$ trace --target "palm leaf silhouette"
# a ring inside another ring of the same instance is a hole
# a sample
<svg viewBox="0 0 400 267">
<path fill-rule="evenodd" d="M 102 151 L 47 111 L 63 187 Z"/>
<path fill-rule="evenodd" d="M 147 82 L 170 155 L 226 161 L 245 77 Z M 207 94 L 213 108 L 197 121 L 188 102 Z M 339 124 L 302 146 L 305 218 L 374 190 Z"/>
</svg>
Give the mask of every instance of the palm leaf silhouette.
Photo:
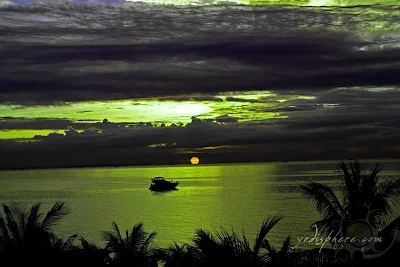
<svg viewBox="0 0 400 267">
<path fill-rule="evenodd" d="M 322 219 L 314 223 L 325 234 L 332 231 L 339 230 L 335 225 L 335 221 L 348 225 L 354 221 L 360 219 L 365 219 L 368 210 L 373 212 L 370 219 L 370 223 L 377 229 L 386 236 L 390 233 L 394 233 L 396 228 L 400 230 L 399 218 L 394 219 L 391 223 L 387 223 L 393 214 L 392 206 L 398 205 L 400 201 L 400 179 L 393 179 L 385 181 L 380 181 L 378 175 L 382 170 L 380 165 L 376 164 L 372 170 L 368 173 L 365 172 L 357 161 L 349 164 L 350 170 L 343 161 L 340 165 L 342 173 L 342 183 L 341 188 L 343 195 L 343 202 L 339 201 L 336 195 L 329 186 L 311 181 L 306 185 L 301 186 L 302 192 L 304 197 L 312 201 L 321 215 Z"/>
</svg>

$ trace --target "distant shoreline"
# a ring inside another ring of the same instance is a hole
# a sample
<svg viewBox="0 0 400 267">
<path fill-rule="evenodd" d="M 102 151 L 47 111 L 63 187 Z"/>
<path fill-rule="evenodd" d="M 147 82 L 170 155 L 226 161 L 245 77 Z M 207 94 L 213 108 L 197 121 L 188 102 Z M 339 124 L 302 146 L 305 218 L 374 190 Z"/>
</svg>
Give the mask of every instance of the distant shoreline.
<svg viewBox="0 0 400 267">
<path fill-rule="evenodd" d="M 144 164 L 117 164 L 95 165 L 82 165 L 60 166 L 52 166 L 24 167 L 20 167 L 0 168 L 0 171 L 7 171 L 30 170 L 53 169 L 65 169 L 88 168 L 107 168 L 116 167 L 114 168 L 123 167 L 134 167 L 167 166 L 193 166 L 189 161 L 186 163 L 174 163 L 156 164 L 152 163 Z M 338 163 L 342 161 L 347 162 L 356 160 L 361 161 L 371 161 L 375 162 L 384 161 L 400 161 L 400 158 L 360 158 L 356 159 L 350 158 L 348 159 L 308 159 L 290 160 L 260 161 L 248 161 L 226 162 L 220 162 L 206 163 L 195 165 L 197 166 L 225 164 L 240 164 L 263 163 L 293 163 L 312 162 L 333 161 L 337 161 Z"/>
</svg>

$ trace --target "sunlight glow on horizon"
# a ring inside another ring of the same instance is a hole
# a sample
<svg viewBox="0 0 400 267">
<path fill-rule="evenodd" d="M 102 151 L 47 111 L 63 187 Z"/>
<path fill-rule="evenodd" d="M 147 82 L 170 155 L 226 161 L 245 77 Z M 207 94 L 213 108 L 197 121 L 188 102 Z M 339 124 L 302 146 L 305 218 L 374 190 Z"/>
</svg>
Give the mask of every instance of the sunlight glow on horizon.
<svg viewBox="0 0 400 267">
<path fill-rule="evenodd" d="M 154 126 L 184 125 L 191 122 L 193 116 L 199 119 L 215 121 L 219 118 L 234 118 L 240 123 L 273 119 L 285 119 L 289 116 L 276 110 L 284 106 L 288 106 L 290 101 L 305 100 L 314 100 L 315 96 L 291 94 L 279 95 L 278 93 L 266 91 L 250 91 L 248 92 L 233 92 L 219 93 L 211 95 L 173 96 L 162 98 L 134 99 L 127 100 L 78 102 L 47 106 L 28 106 L 0 105 L 0 139 L 32 138 L 36 135 L 47 135 L 52 132 L 65 133 L 70 120 L 71 126 L 75 125 L 78 131 L 87 125 L 95 125 L 106 120 L 112 123 L 127 125 L 131 124 L 150 123 Z M 295 107 L 296 101 L 289 105 Z M 25 124 L 27 128 L 23 128 Z"/>
</svg>

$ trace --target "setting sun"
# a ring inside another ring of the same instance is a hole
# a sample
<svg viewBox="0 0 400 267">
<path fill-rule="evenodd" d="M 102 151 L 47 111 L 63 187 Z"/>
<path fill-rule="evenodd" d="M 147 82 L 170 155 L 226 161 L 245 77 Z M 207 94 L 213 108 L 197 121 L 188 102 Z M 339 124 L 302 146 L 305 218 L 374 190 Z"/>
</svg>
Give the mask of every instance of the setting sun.
<svg viewBox="0 0 400 267">
<path fill-rule="evenodd" d="M 199 158 L 197 157 L 192 157 L 190 160 L 191 164 L 198 164 L 199 162 Z"/>
</svg>

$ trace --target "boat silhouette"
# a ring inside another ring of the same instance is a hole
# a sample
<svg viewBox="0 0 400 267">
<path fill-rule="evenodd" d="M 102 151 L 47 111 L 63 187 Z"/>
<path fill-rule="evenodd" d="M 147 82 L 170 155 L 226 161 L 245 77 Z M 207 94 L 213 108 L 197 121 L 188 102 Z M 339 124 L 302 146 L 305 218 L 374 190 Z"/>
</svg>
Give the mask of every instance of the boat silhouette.
<svg viewBox="0 0 400 267">
<path fill-rule="evenodd" d="M 172 180 L 169 181 L 164 179 L 163 177 L 156 177 L 150 180 L 152 182 L 149 188 L 152 191 L 162 191 L 177 190 L 176 187 L 179 183 L 180 182 L 172 182 Z"/>
</svg>

